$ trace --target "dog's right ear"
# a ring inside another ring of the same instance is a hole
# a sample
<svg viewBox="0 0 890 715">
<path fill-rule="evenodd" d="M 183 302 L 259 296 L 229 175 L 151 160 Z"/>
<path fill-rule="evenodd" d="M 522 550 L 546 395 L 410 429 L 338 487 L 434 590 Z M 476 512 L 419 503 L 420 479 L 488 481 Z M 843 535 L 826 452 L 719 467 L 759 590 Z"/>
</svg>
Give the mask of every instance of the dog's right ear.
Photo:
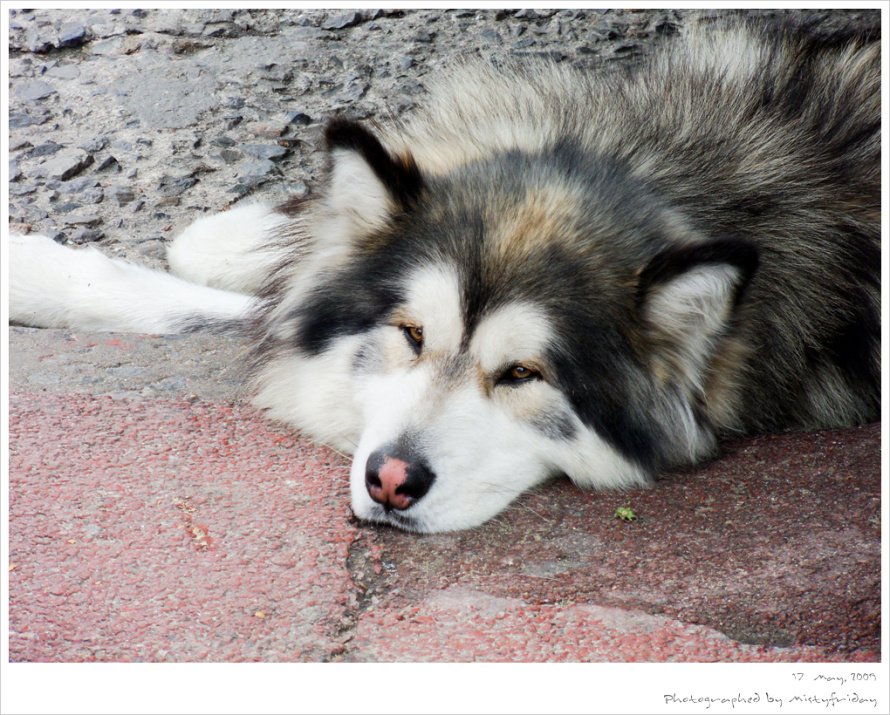
<svg viewBox="0 0 890 715">
<path fill-rule="evenodd" d="M 746 288 L 759 266 L 758 251 L 754 244 L 740 238 L 720 238 L 695 244 L 671 246 L 658 253 L 640 273 L 637 289 L 637 303 L 649 336 L 655 347 L 653 354 L 672 368 L 660 373 L 697 391 L 701 390 L 714 349 L 730 323 Z"/>
<path fill-rule="evenodd" d="M 325 137 L 331 161 L 330 177 L 327 198 L 328 206 L 337 214 L 347 217 L 357 234 L 366 234 L 379 229 L 395 214 L 410 211 L 424 189 L 422 176 L 411 155 L 392 156 L 373 133 L 358 122 L 341 118 L 330 120 L 326 128 Z"/>
</svg>

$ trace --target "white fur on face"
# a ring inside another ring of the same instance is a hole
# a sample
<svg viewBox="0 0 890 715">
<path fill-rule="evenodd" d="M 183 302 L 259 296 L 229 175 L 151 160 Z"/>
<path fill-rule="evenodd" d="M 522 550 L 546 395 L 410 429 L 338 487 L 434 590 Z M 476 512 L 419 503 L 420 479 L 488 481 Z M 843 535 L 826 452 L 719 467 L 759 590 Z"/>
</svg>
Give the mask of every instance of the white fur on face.
<svg viewBox="0 0 890 715">
<path fill-rule="evenodd" d="M 431 362 L 412 370 L 400 371 L 384 377 L 371 378 L 360 395 L 365 407 L 365 427 L 351 470 L 352 509 L 359 518 L 393 523 L 397 526 L 423 532 L 438 532 L 476 527 L 498 514 L 520 495 L 557 473 L 566 473 L 579 485 L 589 487 L 628 487 L 646 484 L 646 475 L 606 444 L 598 435 L 574 418 L 577 434 L 569 441 L 552 438 L 518 416 L 499 400 L 485 395 L 478 387 L 468 382 L 458 389 L 442 390 L 437 385 Z M 365 487 L 365 468 L 368 457 L 378 449 L 393 442 L 408 431 L 415 436 L 422 449 L 422 456 L 437 477 L 430 491 L 406 512 L 393 512 L 394 519 L 370 498 Z M 563 398 L 551 388 L 539 388 L 551 392 L 551 405 L 560 410 Z M 502 388 L 510 394 L 535 387 L 531 385 L 519 388 Z"/>
<path fill-rule="evenodd" d="M 354 452 L 362 429 L 362 423 L 355 404 L 355 385 L 352 373 L 355 356 L 362 343 L 362 336 L 340 337 L 331 348 L 315 356 L 296 355 L 286 356 L 268 364 L 256 378 L 261 387 L 253 400 L 253 405 L 268 410 L 271 417 L 296 426 L 323 444 L 348 453 Z"/>
<path fill-rule="evenodd" d="M 520 494 L 548 477 L 550 469 L 546 455 L 546 440 L 513 419 L 472 385 L 444 390 L 438 385 L 433 362 L 415 368 L 371 379 L 361 393 L 366 424 L 351 471 L 352 507 L 358 517 L 371 520 L 389 521 L 381 507 L 372 501 L 365 487 L 365 465 L 371 453 L 408 432 L 416 436 L 424 458 L 437 477 L 430 491 L 404 514 L 412 522 L 406 525 L 397 515 L 394 524 L 419 531 L 433 532 L 467 528 L 479 525 L 498 513 Z"/>
<path fill-rule="evenodd" d="M 461 311 L 459 278 L 453 267 L 443 264 L 438 264 L 415 271 L 408 285 L 407 298 L 398 316 L 408 324 L 423 328 L 424 351 L 436 353 L 445 351 L 456 352 L 459 348 L 464 332 L 464 326 Z"/>
<path fill-rule="evenodd" d="M 550 322 L 545 313 L 536 306 L 528 303 L 513 303 L 502 307 L 482 318 L 472 338 L 470 350 L 486 373 L 491 373 L 505 366 L 517 363 L 539 365 L 542 361 L 541 357 L 553 339 L 553 333 Z"/>
<path fill-rule="evenodd" d="M 543 356 L 553 334 L 549 319 L 541 309 L 529 303 L 511 303 L 482 318 L 464 355 L 462 351 L 464 327 L 461 319 L 459 286 L 456 273 L 446 266 L 436 266 L 413 274 L 406 304 L 398 312 L 424 329 L 424 347 L 418 357 L 392 327 L 379 330 L 375 341 L 382 351 L 396 351 L 399 356 L 380 359 L 389 369 L 357 375 L 355 401 L 363 428 L 350 476 L 353 510 L 359 518 L 387 522 L 416 531 L 433 532 L 474 527 L 495 516 L 519 495 L 560 471 L 586 485 L 626 486 L 644 483 L 645 477 L 575 416 L 566 397 L 543 379 L 516 386 L 496 385 L 499 373 L 519 362 L 545 369 Z M 399 440 L 407 434 L 437 478 L 428 493 L 406 511 L 386 513 L 367 493 L 365 482 L 366 462 L 372 453 Z M 571 424 L 574 434 L 564 438 L 540 426 L 555 417 Z M 458 357 L 463 367 L 455 373 L 453 363 Z"/>
</svg>

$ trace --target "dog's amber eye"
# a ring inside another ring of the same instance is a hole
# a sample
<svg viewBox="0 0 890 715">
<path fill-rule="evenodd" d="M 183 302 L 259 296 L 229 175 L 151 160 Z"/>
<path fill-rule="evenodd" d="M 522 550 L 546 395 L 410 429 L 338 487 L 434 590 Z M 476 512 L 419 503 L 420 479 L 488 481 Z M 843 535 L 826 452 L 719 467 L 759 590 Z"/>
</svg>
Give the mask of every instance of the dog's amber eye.
<svg viewBox="0 0 890 715">
<path fill-rule="evenodd" d="M 533 369 L 523 364 L 516 364 L 509 368 L 500 378 L 499 383 L 510 385 L 514 385 L 524 383 L 541 377 L 540 373 Z"/>
<path fill-rule="evenodd" d="M 419 352 L 423 341 L 423 330 L 421 327 L 408 325 L 401 327 L 404 333 L 409 342 L 415 350 Z"/>
</svg>

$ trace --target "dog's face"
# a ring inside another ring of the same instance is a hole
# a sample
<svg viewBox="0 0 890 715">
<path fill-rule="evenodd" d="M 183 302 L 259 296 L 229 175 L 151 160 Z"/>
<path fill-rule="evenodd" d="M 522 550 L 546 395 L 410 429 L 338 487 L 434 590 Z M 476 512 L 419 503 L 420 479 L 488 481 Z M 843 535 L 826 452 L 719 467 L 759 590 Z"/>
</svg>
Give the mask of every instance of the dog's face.
<svg viewBox="0 0 890 715">
<path fill-rule="evenodd" d="M 465 529 L 487 521 L 521 493 L 560 472 L 585 486 L 626 487 L 645 484 L 653 470 L 711 448 L 713 437 L 695 413 L 696 389 L 739 286 L 754 270 L 712 242 L 698 261 L 699 248 L 663 249 L 683 227 L 669 213 L 659 210 L 629 179 L 588 163 L 571 148 L 540 156 L 506 155 L 440 176 L 424 176 L 409 158 L 393 159 L 368 131 L 343 121 L 328 128 L 333 167 L 316 249 L 317 262 L 281 311 L 298 353 L 270 367 L 259 402 L 327 443 L 355 452 L 351 475 L 352 506 L 358 517 L 423 532 Z"/>
<path fill-rule="evenodd" d="M 641 472 L 582 422 L 556 382 L 553 354 L 555 333 L 550 316 L 533 303 L 509 301 L 480 315 L 477 325 L 467 326 L 462 284 L 455 266 L 442 263 L 413 270 L 405 276 L 404 297 L 383 324 L 363 335 L 354 367 L 355 401 L 362 425 L 351 473 L 353 509 L 359 517 L 421 531 L 460 529 L 477 525 L 500 512 L 512 499 L 555 473 L 595 473 L 605 482 L 625 484 L 643 481 Z"/>
</svg>

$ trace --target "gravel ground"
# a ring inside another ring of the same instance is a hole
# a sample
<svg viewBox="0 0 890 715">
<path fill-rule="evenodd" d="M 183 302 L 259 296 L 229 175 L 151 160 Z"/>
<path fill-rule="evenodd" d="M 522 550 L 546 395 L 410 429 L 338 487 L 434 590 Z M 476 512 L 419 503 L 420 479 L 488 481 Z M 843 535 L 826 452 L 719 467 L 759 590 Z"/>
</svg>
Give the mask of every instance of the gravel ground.
<svg viewBox="0 0 890 715">
<path fill-rule="evenodd" d="M 731 445 L 704 471 L 671 476 L 656 489 L 631 495 L 642 519 L 625 525 L 613 519 L 616 499 L 557 482 L 525 498 L 499 519 L 471 533 L 420 537 L 358 524 L 349 516 L 339 459 L 300 441 L 243 406 L 238 388 L 237 340 L 214 335 L 177 339 L 13 328 L 10 363 L 15 463 L 11 660 L 460 660 L 654 660 L 878 662 L 880 651 L 880 428 L 754 439 Z M 163 268 L 164 243 L 193 218 L 252 196 L 273 200 L 312 193 L 324 176 L 319 137 L 326 118 L 335 113 L 371 120 L 407 112 L 424 98 L 424 77 L 460 55 L 537 55 L 589 66 L 633 62 L 688 24 L 719 13 L 709 11 L 551 10 L 469 11 L 129 10 L 10 11 L 10 221 L 17 230 L 30 230 Z M 846 19 L 875 24 L 874 12 L 796 11 L 834 24 Z M 309 482 L 298 499 L 279 483 L 296 475 Z M 319 508 L 293 533 L 280 526 L 303 523 L 301 509 L 310 502 Z M 143 485 L 132 465 L 157 472 Z M 248 484 L 235 479 L 239 466 L 251 469 Z M 397 696 L 401 683 L 381 684 Z M 160 424 L 166 441 L 153 443 Z M 140 420 L 126 418 L 136 403 Z"/>
</svg>

